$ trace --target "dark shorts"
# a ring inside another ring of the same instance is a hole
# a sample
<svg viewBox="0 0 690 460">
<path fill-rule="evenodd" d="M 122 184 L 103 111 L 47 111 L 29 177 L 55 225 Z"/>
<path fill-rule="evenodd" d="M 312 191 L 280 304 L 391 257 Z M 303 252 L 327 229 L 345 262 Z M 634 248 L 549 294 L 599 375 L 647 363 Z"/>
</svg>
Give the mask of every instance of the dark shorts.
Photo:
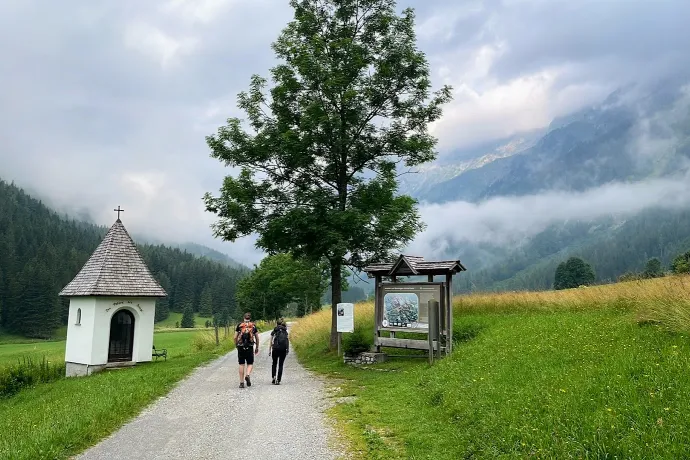
<svg viewBox="0 0 690 460">
<path fill-rule="evenodd" d="M 253 365 L 254 359 L 254 351 L 253 347 L 245 349 L 239 346 L 238 351 L 238 360 L 240 365 L 246 364 L 249 365 Z"/>
</svg>

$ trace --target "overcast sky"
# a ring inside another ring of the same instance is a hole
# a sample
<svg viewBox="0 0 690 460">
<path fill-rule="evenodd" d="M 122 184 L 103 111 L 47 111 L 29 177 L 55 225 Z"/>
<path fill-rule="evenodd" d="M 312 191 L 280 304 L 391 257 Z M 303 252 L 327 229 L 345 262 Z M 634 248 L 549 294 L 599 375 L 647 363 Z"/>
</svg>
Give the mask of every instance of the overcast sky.
<svg viewBox="0 0 690 460">
<path fill-rule="evenodd" d="M 236 93 L 246 89 L 251 73 L 266 75 L 274 60 L 269 46 L 292 15 L 287 0 L 117 0 L 62 1 L 3 0 L 0 5 L 0 176 L 45 197 L 55 206 L 88 211 L 97 223 L 110 226 L 115 218 L 114 207 L 124 207 L 123 222 L 133 234 L 150 234 L 164 240 L 193 241 L 220 249 L 248 265 L 261 259 L 251 238 L 232 244 L 213 239 L 209 226 L 215 217 L 204 212 L 201 197 L 205 191 L 216 193 L 227 170 L 210 156 L 204 138 L 215 131 L 228 116 L 243 116 L 236 108 Z M 555 117 L 600 100 L 622 83 L 649 79 L 688 67 L 690 1 L 684 0 L 645 1 L 625 0 L 507 0 L 499 1 L 409 0 L 398 5 L 417 7 L 419 45 L 428 55 L 436 87 L 447 82 L 455 87 L 455 99 L 432 131 L 438 136 L 441 155 L 481 142 L 545 126 Z"/>
</svg>

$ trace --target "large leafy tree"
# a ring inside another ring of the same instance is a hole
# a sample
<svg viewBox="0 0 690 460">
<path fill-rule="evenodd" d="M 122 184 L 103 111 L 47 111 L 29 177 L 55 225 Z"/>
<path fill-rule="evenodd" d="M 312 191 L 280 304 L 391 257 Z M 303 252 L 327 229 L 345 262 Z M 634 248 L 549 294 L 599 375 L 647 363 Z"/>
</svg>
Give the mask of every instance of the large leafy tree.
<svg viewBox="0 0 690 460">
<path fill-rule="evenodd" d="M 249 277 L 240 281 L 237 292 L 237 302 L 242 311 L 250 311 L 254 318 L 278 318 L 288 303 L 297 301 L 302 307 L 302 312 L 319 306 L 320 299 L 328 284 L 328 277 L 324 275 L 325 270 L 322 264 L 313 263 L 306 259 L 295 259 L 289 254 L 280 253 L 268 256 L 262 260 Z"/>
<path fill-rule="evenodd" d="M 428 124 L 441 117 L 441 106 L 451 100 L 451 88 L 446 86 L 432 94 L 427 59 L 416 47 L 413 9 L 396 14 L 394 0 L 291 0 L 295 19 L 288 24 L 272 47 L 280 63 L 270 70 L 273 86 L 267 94 L 267 80 L 253 75 L 249 90 L 238 95 L 239 106 L 248 116 L 246 130 L 239 118 L 233 118 L 206 140 L 214 157 L 240 170 L 238 177 L 226 177 L 219 198 L 205 194 L 206 209 L 220 217 L 213 227 L 215 235 L 231 241 L 254 232 L 258 234 L 257 246 L 270 253 L 287 252 L 316 261 L 325 259 L 329 262 L 333 302 L 331 346 L 335 345 L 336 304 L 341 301 L 343 267 L 360 269 L 368 263 L 389 258 L 392 251 L 405 246 L 422 227 L 413 198 L 396 195 L 396 165 L 412 167 L 435 159 L 435 139 L 428 131 Z"/>
<path fill-rule="evenodd" d="M 558 290 L 563 289 L 567 289 L 590 285 L 595 282 L 595 272 L 591 265 L 580 258 L 576 257 L 571 257 L 566 261 L 560 263 L 556 269 L 554 281 L 554 289 Z"/>
</svg>

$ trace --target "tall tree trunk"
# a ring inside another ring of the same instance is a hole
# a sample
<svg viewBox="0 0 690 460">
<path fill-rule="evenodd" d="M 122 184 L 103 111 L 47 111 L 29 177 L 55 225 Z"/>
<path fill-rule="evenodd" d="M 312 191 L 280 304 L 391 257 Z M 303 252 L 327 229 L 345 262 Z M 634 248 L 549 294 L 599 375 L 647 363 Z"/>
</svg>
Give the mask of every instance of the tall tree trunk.
<svg viewBox="0 0 690 460">
<path fill-rule="evenodd" d="M 337 348 L 337 304 L 342 302 L 342 265 L 339 261 L 335 263 L 331 261 L 331 275 L 332 297 L 332 324 L 330 338 L 330 350 Z"/>
</svg>

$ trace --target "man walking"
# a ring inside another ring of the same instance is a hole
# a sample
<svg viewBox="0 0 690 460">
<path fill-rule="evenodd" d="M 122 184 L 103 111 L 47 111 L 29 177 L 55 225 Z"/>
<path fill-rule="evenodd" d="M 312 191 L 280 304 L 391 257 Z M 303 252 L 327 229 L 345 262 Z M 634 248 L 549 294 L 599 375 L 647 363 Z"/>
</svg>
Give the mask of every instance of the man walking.
<svg viewBox="0 0 690 460">
<path fill-rule="evenodd" d="M 251 314 L 248 312 L 244 314 L 244 321 L 236 326 L 235 342 L 237 350 L 239 364 L 240 388 L 244 388 L 246 383 L 247 387 L 251 386 L 250 376 L 252 371 L 254 359 L 254 355 L 259 353 L 259 338 L 257 329 L 255 325 L 251 320 Z M 245 363 L 246 365 L 246 374 L 245 371 Z"/>
</svg>

